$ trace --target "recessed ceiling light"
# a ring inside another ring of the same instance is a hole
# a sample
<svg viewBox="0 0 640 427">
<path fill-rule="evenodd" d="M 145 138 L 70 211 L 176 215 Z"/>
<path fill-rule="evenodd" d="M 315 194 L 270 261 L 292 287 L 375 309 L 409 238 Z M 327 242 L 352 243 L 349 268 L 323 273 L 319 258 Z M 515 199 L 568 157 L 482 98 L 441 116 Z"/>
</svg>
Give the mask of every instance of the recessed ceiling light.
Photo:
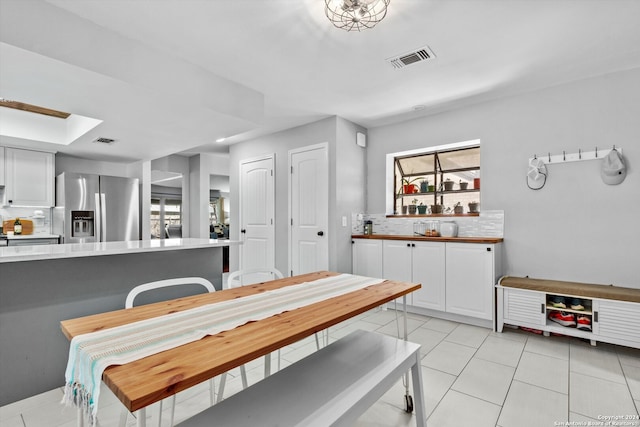
<svg viewBox="0 0 640 427">
<path fill-rule="evenodd" d="M 425 109 L 426 107 L 423 105 L 417 105 L 413 107 L 413 110 L 416 111 L 420 111 Z"/>
<path fill-rule="evenodd" d="M 223 142 L 227 139 L 223 137 L 221 138 L 216 139 L 216 142 L 219 143 Z"/>
</svg>

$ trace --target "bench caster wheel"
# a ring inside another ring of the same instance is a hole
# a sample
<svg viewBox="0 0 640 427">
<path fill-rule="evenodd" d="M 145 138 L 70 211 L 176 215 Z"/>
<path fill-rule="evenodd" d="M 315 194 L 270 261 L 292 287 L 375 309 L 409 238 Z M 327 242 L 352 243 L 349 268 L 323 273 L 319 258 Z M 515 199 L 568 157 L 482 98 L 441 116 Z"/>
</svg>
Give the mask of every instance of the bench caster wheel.
<svg viewBox="0 0 640 427">
<path fill-rule="evenodd" d="M 410 413 L 412 413 L 414 408 L 412 396 L 410 395 L 405 395 L 405 412 Z"/>
</svg>

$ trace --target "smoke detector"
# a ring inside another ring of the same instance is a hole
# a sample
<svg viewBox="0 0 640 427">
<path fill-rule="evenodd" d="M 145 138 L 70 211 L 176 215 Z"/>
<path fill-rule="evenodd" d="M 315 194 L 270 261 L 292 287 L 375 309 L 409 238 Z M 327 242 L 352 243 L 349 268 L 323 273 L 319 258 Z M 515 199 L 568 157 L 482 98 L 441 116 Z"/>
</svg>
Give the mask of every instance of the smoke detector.
<svg viewBox="0 0 640 427">
<path fill-rule="evenodd" d="M 115 139 L 112 139 L 103 137 L 99 137 L 92 141 L 94 143 L 98 143 L 102 144 L 109 145 L 113 144 L 115 141 Z"/>
<path fill-rule="evenodd" d="M 417 63 L 429 60 L 435 58 L 435 54 L 433 52 L 428 46 L 424 46 L 409 52 L 404 53 L 387 59 L 386 61 L 390 63 L 394 68 L 399 69 Z"/>
</svg>

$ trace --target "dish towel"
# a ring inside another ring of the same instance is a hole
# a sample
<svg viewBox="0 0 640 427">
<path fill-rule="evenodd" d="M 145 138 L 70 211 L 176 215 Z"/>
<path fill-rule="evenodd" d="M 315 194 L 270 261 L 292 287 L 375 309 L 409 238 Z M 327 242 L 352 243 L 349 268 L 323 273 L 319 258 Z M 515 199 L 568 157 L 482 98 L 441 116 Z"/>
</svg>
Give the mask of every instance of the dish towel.
<svg viewBox="0 0 640 427">
<path fill-rule="evenodd" d="M 81 408 L 91 425 L 96 426 L 101 379 L 104 371 L 110 365 L 124 364 L 222 332 L 230 330 L 249 322 L 259 320 L 381 283 L 385 280 L 348 274 L 339 275 L 299 284 L 244 297 L 203 306 L 74 337 L 71 342 L 65 377 L 66 382 L 63 403 Z"/>
</svg>

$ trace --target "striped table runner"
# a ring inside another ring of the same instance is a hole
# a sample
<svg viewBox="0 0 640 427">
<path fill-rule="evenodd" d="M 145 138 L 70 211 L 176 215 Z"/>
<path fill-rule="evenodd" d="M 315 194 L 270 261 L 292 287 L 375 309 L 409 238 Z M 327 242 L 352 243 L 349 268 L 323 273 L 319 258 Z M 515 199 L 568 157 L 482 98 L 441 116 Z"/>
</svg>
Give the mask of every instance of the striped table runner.
<svg viewBox="0 0 640 427">
<path fill-rule="evenodd" d="M 334 297 L 365 288 L 382 282 L 383 280 L 348 274 L 339 275 L 299 284 L 227 301 L 203 306 L 96 332 L 76 336 L 71 341 L 68 362 L 65 375 L 66 384 L 63 402 L 81 408 L 92 424 L 95 425 L 102 374 L 108 366 L 128 363 L 157 353 L 199 340 L 208 335 L 212 335 L 235 328 L 251 321 L 257 321 Z"/>
</svg>

